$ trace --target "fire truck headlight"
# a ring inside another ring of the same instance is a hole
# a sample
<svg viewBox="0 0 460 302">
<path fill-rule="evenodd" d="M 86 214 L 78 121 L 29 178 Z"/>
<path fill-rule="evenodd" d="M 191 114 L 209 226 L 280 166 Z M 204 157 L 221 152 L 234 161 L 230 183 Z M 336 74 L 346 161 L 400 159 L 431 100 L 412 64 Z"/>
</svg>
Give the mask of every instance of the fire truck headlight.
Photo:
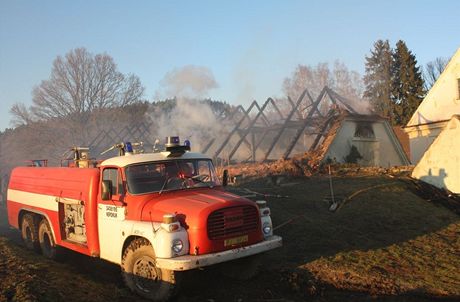
<svg viewBox="0 0 460 302">
<path fill-rule="evenodd" d="M 272 227 L 269 223 L 265 223 L 263 226 L 263 231 L 264 235 L 270 235 L 272 231 Z"/>
<path fill-rule="evenodd" d="M 183 248 L 183 244 L 182 240 L 178 239 L 175 239 L 172 244 L 172 249 L 175 253 L 179 253 L 181 252 Z"/>
</svg>

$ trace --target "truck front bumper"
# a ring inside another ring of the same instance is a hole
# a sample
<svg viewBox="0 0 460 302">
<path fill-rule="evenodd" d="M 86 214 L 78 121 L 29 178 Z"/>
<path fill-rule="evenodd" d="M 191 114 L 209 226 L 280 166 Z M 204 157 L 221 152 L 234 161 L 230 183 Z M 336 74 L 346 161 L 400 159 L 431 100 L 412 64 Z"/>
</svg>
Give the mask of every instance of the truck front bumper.
<svg viewBox="0 0 460 302">
<path fill-rule="evenodd" d="M 171 258 L 156 258 L 156 264 L 159 268 L 177 271 L 183 271 L 212 265 L 249 256 L 268 251 L 282 246 L 282 238 L 274 235 L 259 243 L 248 246 L 225 251 L 221 252 L 201 255 L 188 255 Z"/>
</svg>

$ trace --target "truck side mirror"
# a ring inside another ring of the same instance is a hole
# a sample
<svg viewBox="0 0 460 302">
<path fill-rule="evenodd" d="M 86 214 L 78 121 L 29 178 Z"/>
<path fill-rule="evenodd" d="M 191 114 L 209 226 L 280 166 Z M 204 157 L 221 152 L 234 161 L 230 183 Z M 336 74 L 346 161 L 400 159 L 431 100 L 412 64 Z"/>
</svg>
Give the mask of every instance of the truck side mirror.
<svg viewBox="0 0 460 302">
<path fill-rule="evenodd" d="M 228 171 L 226 168 L 223 172 L 223 175 L 222 184 L 224 187 L 228 185 L 228 177 L 229 179 Z"/>
<path fill-rule="evenodd" d="M 103 180 L 102 183 L 101 199 L 104 200 L 111 200 L 112 198 L 112 181 L 110 180 Z"/>
</svg>

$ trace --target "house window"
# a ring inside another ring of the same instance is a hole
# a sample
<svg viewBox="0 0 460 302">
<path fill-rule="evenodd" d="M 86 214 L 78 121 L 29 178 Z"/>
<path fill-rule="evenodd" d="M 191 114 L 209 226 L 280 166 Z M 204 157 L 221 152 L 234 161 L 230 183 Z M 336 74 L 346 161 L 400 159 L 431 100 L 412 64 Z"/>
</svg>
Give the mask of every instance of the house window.
<svg viewBox="0 0 460 302">
<path fill-rule="evenodd" d="M 458 78 L 457 81 L 458 94 L 458 98 L 456 99 L 460 99 L 460 78 Z"/>
<path fill-rule="evenodd" d="M 368 122 L 357 122 L 356 125 L 354 136 L 354 137 L 361 138 L 371 139 L 375 138 L 375 135 L 373 130 L 372 123 Z"/>
</svg>

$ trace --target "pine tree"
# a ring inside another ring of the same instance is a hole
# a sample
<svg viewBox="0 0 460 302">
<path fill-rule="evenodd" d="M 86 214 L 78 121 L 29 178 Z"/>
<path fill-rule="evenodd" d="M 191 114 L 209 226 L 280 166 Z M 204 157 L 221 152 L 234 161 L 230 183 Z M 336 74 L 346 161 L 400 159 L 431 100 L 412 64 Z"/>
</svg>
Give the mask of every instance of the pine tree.
<svg viewBox="0 0 460 302">
<path fill-rule="evenodd" d="M 374 112 L 382 116 L 387 117 L 393 120 L 392 114 L 393 110 L 391 99 L 391 83 L 392 79 L 391 75 L 392 61 L 392 52 L 388 40 L 379 40 L 374 43 L 374 50 L 371 50 L 371 55 L 366 58 L 366 64 L 364 80 L 365 88 L 364 97 L 368 99 L 373 108 Z"/>
<path fill-rule="evenodd" d="M 416 110 L 423 99 L 425 93 L 424 88 L 424 83 L 420 69 L 417 65 L 417 61 L 414 54 L 408 49 L 404 41 L 401 40 L 396 43 L 396 48 L 393 53 L 392 76 L 392 91 L 393 115 L 392 123 L 398 125 L 405 125 Z"/>
</svg>

